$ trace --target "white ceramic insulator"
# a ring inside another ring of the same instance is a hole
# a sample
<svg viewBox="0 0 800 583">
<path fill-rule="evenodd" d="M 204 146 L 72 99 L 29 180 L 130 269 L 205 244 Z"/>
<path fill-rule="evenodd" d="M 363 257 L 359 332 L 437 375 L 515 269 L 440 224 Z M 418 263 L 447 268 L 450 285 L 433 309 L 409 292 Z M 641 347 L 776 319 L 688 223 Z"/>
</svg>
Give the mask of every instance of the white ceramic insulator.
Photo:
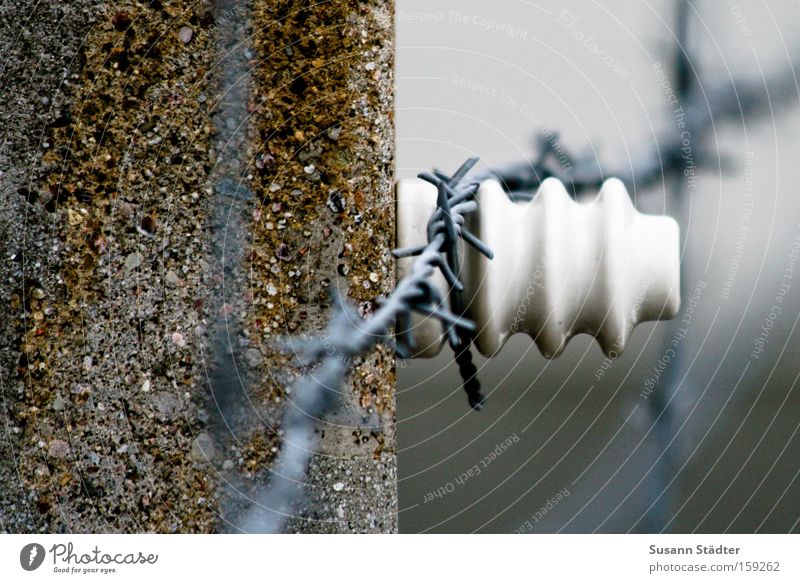
<svg viewBox="0 0 800 583">
<path fill-rule="evenodd" d="M 641 214 L 635 209 L 622 181 L 607 179 L 596 198 L 587 204 L 574 201 L 559 180 L 546 179 L 531 202 L 512 202 L 496 180 L 483 181 L 477 194 L 478 210 L 466 217 L 466 227 L 495 252 L 491 261 L 466 244 L 459 245 L 462 261 L 459 277 L 465 287 L 462 294 L 466 316 L 478 325 L 474 344 L 485 357 L 495 355 L 513 333 L 527 332 L 547 358 L 559 355 L 571 337 L 581 332 L 595 336 L 606 354 L 613 357 L 621 353 L 636 323 L 671 318 L 680 311 L 679 228 L 674 218 Z M 426 243 L 426 225 L 436 205 L 437 190 L 433 185 L 418 179 L 400 181 L 397 186 L 397 247 L 410 247 Z M 438 353 L 444 340 L 440 321 L 415 315 L 413 330 L 417 357 L 430 357 Z M 433 279 L 445 298 L 451 292 L 438 270 Z M 414 258 L 398 260 L 399 276 L 404 276 Z"/>
</svg>

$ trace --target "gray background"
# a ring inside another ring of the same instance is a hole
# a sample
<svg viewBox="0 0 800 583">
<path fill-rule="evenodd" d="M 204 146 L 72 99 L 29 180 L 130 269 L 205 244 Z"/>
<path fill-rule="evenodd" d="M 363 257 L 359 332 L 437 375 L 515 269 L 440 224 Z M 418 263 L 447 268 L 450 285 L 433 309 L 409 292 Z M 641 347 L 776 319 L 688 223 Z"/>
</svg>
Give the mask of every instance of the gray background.
<svg viewBox="0 0 800 583">
<path fill-rule="evenodd" d="M 642 388 L 675 332 L 677 322 L 639 325 L 624 353 L 595 384 L 595 374 L 605 358 L 593 338 L 577 337 L 558 360 L 546 361 L 526 336 L 517 335 L 491 362 L 479 358 L 480 376 L 490 399 L 483 413 L 469 412 L 450 353 L 446 350 L 436 359 L 402 363 L 398 385 L 401 531 L 480 532 L 613 532 L 665 530 L 675 532 L 798 532 L 800 451 L 796 434 L 800 417 L 797 346 L 800 274 L 784 279 L 793 243 L 800 232 L 798 122 L 796 103 L 767 106 L 758 118 L 716 124 L 703 141 L 729 158 L 728 172 L 702 171 L 682 210 L 662 186 L 633 193 L 640 210 L 669 213 L 680 219 L 685 249 L 684 270 L 690 290 L 707 281 L 686 340 L 673 409 L 676 421 L 668 440 L 674 469 L 665 477 L 650 469 L 665 447 L 654 442 Z M 475 154 L 489 167 L 522 160 L 531 153 L 535 134 L 555 130 L 564 146 L 617 166 L 653 144 L 657 132 L 673 122 L 670 105 L 653 66 L 659 61 L 668 73 L 674 42 L 674 2 L 581 2 L 568 7 L 577 18 L 567 30 L 561 2 L 397 1 L 397 169 L 400 178 L 434 166 L 448 170 Z M 789 67 L 800 43 L 800 6 L 795 2 L 710 2 L 696 3 L 692 35 L 704 86 L 731 75 L 755 78 Z M 784 281 L 792 284 L 760 359 L 750 357 L 756 339 Z M 459 485 L 455 480 L 513 433 L 521 439 L 478 475 Z M 537 522 L 531 517 L 564 487 L 571 493 Z M 660 494 L 666 521 L 652 523 L 647 509 Z M 748 235 L 740 236 L 747 200 L 754 202 Z M 452 492 L 426 503 L 426 494 L 452 482 Z M 723 282 L 735 272 L 729 298 L 722 298 Z"/>
</svg>

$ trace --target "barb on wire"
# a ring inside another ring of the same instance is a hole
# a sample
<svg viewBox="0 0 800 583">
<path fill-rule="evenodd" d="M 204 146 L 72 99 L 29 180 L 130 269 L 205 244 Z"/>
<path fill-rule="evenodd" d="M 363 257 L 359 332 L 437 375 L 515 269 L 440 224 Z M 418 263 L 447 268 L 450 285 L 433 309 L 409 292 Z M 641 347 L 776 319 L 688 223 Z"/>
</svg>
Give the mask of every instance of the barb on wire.
<svg viewBox="0 0 800 583">
<path fill-rule="evenodd" d="M 314 428 L 318 420 L 333 409 L 339 398 L 341 387 L 349 371 L 349 363 L 379 342 L 389 341 L 391 330 L 395 327 L 395 347 L 400 358 L 410 357 L 415 351 L 410 319 L 413 312 L 438 319 L 455 353 L 470 405 L 479 410 L 484 401 L 469 348 L 475 327 L 474 323 L 463 317 L 463 305 L 460 294 L 463 286 L 459 279 L 458 238 L 489 258 L 493 257 L 491 250 L 464 227 L 464 216 L 478 209 L 475 199 L 479 183 L 461 183 L 479 159 L 471 157 L 450 178 L 440 172 L 419 174 L 421 178 L 438 186 L 437 206 L 427 226 L 427 245 L 393 251 L 396 257 L 416 257 L 407 276 L 400 280 L 390 296 L 378 300 L 379 308 L 366 320 L 335 291 L 332 297 L 332 315 L 324 334 L 306 339 L 288 339 L 283 344 L 283 348 L 292 351 L 308 370 L 295 387 L 293 404 L 287 408 L 282 425 L 284 433 L 282 449 L 273 468 L 273 479 L 267 490 L 255 502 L 245 522 L 247 532 L 280 532 L 283 522 L 290 513 L 296 487 L 303 480 L 313 449 Z M 450 284 L 449 305 L 429 279 L 437 268 Z"/>
<path fill-rule="evenodd" d="M 396 323 L 395 347 L 399 355 L 405 359 L 414 353 L 414 341 L 410 325 L 412 311 L 439 320 L 452 348 L 460 353 L 470 341 L 476 325 L 463 316 L 462 284 L 457 275 L 460 268 L 457 243 L 459 238 L 490 259 L 494 257 L 492 251 L 464 226 L 464 216 L 478 209 L 475 197 L 479 184 L 475 182 L 462 184 L 463 179 L 477 162 L 478 158 L 471 158 L 462 165 L 451 178 L 438 171 L 419 174 L 420 178 L 434 184 L 438 189 L 437 206 L 428 224 L 426 245 L 394 250 L 395 257 L 416 257 L 407 276 L 403 278 L 389 296 L 378 300 L 379 308 L 369 319 L 362 319 L 355 310 L 336 293 L 333 297 L 333 316 L 323 337 L 300 341 L 294 340 L 287 344 L 308 366 L 321 363 L 332 354 L 344 361 L 364 353 L 377 343 L 386 340 L 391 329 Z M 451 287 L 449 295 L 449 307 L 439 291 L 430 281 L 430 277 L 437 268 L 441 272 Z M 475 380 L 471 380 L 470 388 L 475 393 Z"/>
<path fill-rule="evenodd" d="M 481 182 L 473 182 L 459 189 L 458 185 L 472 166 L 465 165 L 450 178 L 440 171 L 434 171 L 433 175 L 422 173 L 419 177 L 435 185 L 438 189 L 437 210 L 431 220 L 428 231 L 429 244 L 436 232 L 443 232 L 446 237 L 444 246 L 446 253 L 444 261 L 440 256 L 439 264 L 446 279 L 452 288 L 449 294 L 451 309 L 458 314 L 464 314 L 464 305 L 462 295 L 463 288 L 452 273 L 459 271 L 460 263 L 456 241 L 457 236 L 488 258 L 493 259 L 493 252 L 481 241 L 466 229 L 463 224 L 463 214 L 474 211 L 477 207 L 474 197 Z M 473 337 L 474 327 L 451 327 L 447 330 L 449 343 L 455 354 L 455 358 L 462 380 L 462 385 L 467 395 L 469 404 L 474 410 L 482 410 L 485 401 L 477 375 L 477 368 L 473 362 L 470 347 Z"/>
<path fill-rule="evenodd" d="M 675 91 L 680 97 L 684 123 L 656 136 L 650 147 L 641 149 L 624 164 L 610 167 L 601 164 L 593 154 L 573 156 L 563 148 L 556 149 L 557 135 L 542 137 L 537 147 L 537 155 L 528 160 L 485 172 L 478 179 L 497 178 L 514 200 L 529 200 L 544 180 L 551 177 L 561 180 L 574 197 L 585 191 L 597 191 L 605 179 L 613 176 L 622 180 L 630 191 L 655 185 L 684 171 L 685 161 L 682 156 L 685 136 L 689 135 L 692 143 L 695 167 L 726 167 L 728 161 L 707 149 L 700 148 L 697 141 L 708 134 L 714 124 L 726 121 L 742 121 L 769 113 L 776 105 L 784 103 L 797 103 L 800 65 L 793 65 L 762 77 L 741 77 L 700 85 L 692 80 L 696 74 L 682 46 L 676 64 Z"/>
</svg>

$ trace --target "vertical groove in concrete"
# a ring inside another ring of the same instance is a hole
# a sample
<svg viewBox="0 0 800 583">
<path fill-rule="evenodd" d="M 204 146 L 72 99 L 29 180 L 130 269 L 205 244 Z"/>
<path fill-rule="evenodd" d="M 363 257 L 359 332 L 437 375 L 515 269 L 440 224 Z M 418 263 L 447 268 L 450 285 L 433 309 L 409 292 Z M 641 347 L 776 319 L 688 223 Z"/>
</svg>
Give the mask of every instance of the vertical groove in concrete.
<svg viewBox="0 0 800 583">
<path fill-rule="evenodd" d="M 216 0 L 215 5 L 216 28 L 213 41 L 216 48 L 216 68 L 219 85 L 216 92 L 213 120 L 215 131 L 212 143 L 212 152 L 215 157 L 212 175 L 214 187 L 213 208 L 209 227 L 213 245 L 212 265 L 214 294 L 210 307 L 212 311 L 208 363 L 208 380 L 219 438 L 234 437 L 256 421 L 251 415 L 247 389 L 251 379 L 242 355 L 247 354 L 248 339 L 242 323 L 247 304 L 244 300 L 246 289 L 246 252 L 252 245 L 249 234 L 251 213 L 255 197 L 251 191 L 247 165 L 249 115 L 246 107 L 250 101 L 250 73 L 252 54 L 249 44 L 251 33 L 249 3 L 235 0 Z"/>
<path fill-rule="evenodd" d="M 279 440 L 277 430 L 280 409 L 263 406 L 254 390 L 259 381 L 258 369 L 263 360 L 262 350 L 248 323 L 248 316 L 258 299 L 249 289 L 248 270 L 250 257 L 253 252 L 252 223 L 261 203 L 254 189 L 251 150 L 253 101 L 252 70 L 257 61 L 252 48 L 251 2 L 239 0 L 215 0 L 216 26 L 214 38 L 217 52 L 218 84 L 213 118 L 215 130 L 212 146 L 215 164 L 212 174 L 214 193 L 210 224 L 213 253 L 210 259 L 213 291 L 209 307 L 210 313 L 209 345 L 203 360 L 206 365 L 210 425 L 209 440 L 219 472 L 218 504 L 219 518 L 216 529 L 223 532 L 242 532 L 246 530 L 243 517 L 264 488 L 264 483 L 253 478 L 271 465 Z"/>
</svg>

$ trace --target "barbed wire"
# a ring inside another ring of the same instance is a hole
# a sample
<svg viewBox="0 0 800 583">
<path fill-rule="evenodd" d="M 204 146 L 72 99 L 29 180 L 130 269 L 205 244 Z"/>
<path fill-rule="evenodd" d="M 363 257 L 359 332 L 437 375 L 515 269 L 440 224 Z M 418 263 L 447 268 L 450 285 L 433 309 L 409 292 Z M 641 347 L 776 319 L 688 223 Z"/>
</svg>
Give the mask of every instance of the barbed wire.
<svg viewBox="0 0 800 583">
<path fill-rule="evenodd" d="M 676 125 L 657 135 L 650 146 L 642 148 L 623 165 L 603 165 L 593 153 L 585 155 L 575 155 L 561 146 L 557 148 L 558 134 L 540 140 L 531 159 L 483 172 L 476 179 L 496 178 L 515 200 L 530 200 L 542 182 L 551 177 L 559 179 L 573 196 L 599 189 L 605 179 L 612 177 L 620 179 L 631 192 L 656 185 L 683 172 L 686 161 L 682 158 L 686 135 L 690 140 L 696 168 L 725 169 L 730 166 L 725 156 L 700 147 L 699 141 L 716 123 L 748 120 L 773 113 L 775 107 L 781 104 L 797 103 L 800 72 L 800 65 L 774 71 L 762 77 L 742 77 L 702 84 L 684 40 L 686 34 L 678 30 L 678 49 L 673 65 L 674 90 L 681 108 L 683 128 Z"/>
<path fill-rule="evenodd" d="M 462 284 L 458 277 L 460 262 L 458 250 L 459 239 L 490 259 L 494 257 L 492 251 L 464 226 L 464 217 L 477 209 L 476 194 L 480 183 L 463 181 L 479 159 L 470 157 L 451 177 L 437 171 L 418 175 L 437 187 L 437 204 L 427 226 L 427 243 L 421 246 L 394 250 L 395 258 L 415 257 L 408 274 L 402 278 L 389 296 L 378 300 L 379 309 L 366 319 L 336 291 L 332 293 L 331 318 L 324 332 L 311 338 L 284 340 L 282 348 L 292 352 L 307 372 L 296 384 L 293 402 L 287 408 L 282 422 L 283 444 L 275 465 L 270 485 L 253 505 L 243 525 L 247 532 L 280 533 L 284 520 L 290 516 L 296 488 L 304 478 L 313 448 L 314 429 L 319 419 L 332 410 L 340 400 L 342 386 L 350 369 L 349 363 L 381 342 L 391 342 L 400 358 L 411 358 L 415 349 L 412 327 L 412 312 L 438 319 L 456 358 L 470 405 L 479 410 L 484 402 L 470 348 L 475 325 L 463 316 Z M 438 269 L 450 287 L 447 303 L 430 278 Z M 396 329 L 392 343 L 392 328 Z"/>
<path fill-rule="evenodd" d="M 464 216 L 478 209 L 475 197 L 480 183 L 487 179 L 498 179 L 512 200 L 530 201 L 543 180 L 553 177 L 560 180 L 575 198 L 584 191 L 597 190 L 608 177 L 618 177 L 632 192 L 680 177 L 685 167 L 685 137 L 689 135 L 694 167 L 726 168 L 725 157 L 698 148 L 697 142 L 716 122 L 748 119 L 770 111 L 776 104 L 798 101 L 798 70 L 794 66 L 759 79 L 740 78 L 702 86 L 687 43 L 688 2 L 679 0 L 675 53 L 672 78 L 685 125 L 678 131 L 677 126 L 656 136 L 654 143 L 622 166 L 605 166 L 593 155 L 575 156 L 556 145 L 557 135 L 542 139 L 533 158 L 501 168 L 485 170 L 464 181 L 478 159 L 469 159 L 450 177 L 439 171 L 418 175 L 437 187 L 437 206 L 427 226 L 427 244 L 393 251 L 396 258 L 416 257 L 409 271 L 371 317 L 364 319 L 337 291 L 332 293 L 332 314 L 325 332 L 310 339 L 289 339 L 285 345 L 309 371 L 296 384 L 294 402 L 287 408 L 283 422 L 284 439 L 270 486 L 255 506 L 246 530 L 278 533 L 295 497 L 294 489 L 304 478 L 313 447 L 314 428 L 319 419 L 332 410 L 340 400 L 340 391 L 354 359 L 381 342 L 392 343 L 399 357 L 411 358 L 415 350 L 412 328 L 412 312 L 438 319 L 453 351 L 470 406 L 479 411 L 485 402 L 470 348 L 476 325 L 464 317 L 463 286 L 458 278 L 460 262 L 457 243 L 459 238 L 491 259 L 492 251 L 464 227 Z M 430 278 L 438 268 L 449 286 L 448 306 Z M 667 427 L 667 403 L 654 404 L 652 415 Z M 655 517 L 649 529 L 657 531 L 662 521 Z M 675 186 L 673 194 L 680 197 L 681 187 Z M 663 514 L 663 509 L 654 509 L 653 515 Z"/>
<path fill-rule="evenodd" d="M 490 169 L 478 176 L 479 180 L 494 178 L 499 181 L 513 200 L 530 201 L 541 183 L 551 177 L 560 180 L 575 198 L 585 191 L 595 191 L 610 177 L 621 179 L 631 193 L 659 185 L 668 186 L 668 195 L 673 201 L 673 215 L 682 224 L 686 219 L 686 183 L 680 178 L 704 168 L 723 172 L 732 166 L 724 154 L 704 146 L 703 139 L 713 131 L 716 124 L 727 122 L 744 122 L 772 114 L 779 104 L 797 104 L 800 93 L 798 81 L 800 68 L 793 64 L 760 77 L 731 77 L 725 80 L 704 83 L 698 65 L 696 40 L 690 32 L 692 4 L 687 0 L 676 0 L 675 50 L 668 71 L 675 100 L 672 112 L 679 115 L 680 122 L 657 135 L 649 147 L 640 148 L 625 164 L 603 164 L 594 153 L 575 156 L 558 143 L 557 134 L 541 139 L 531 159 L 497 169 Z M 647 412 L 651 426 L 648 434 L 658 456 L 651 468 L 650 486 L 652 502 L 639 521 L 647 532 L 662 532 L 670 522 L 670 496 L 668 485 L 677 471 L 671 444 L 675 439 L 674 415 L 679 401 L 684 398 L 677 390 L 683 376 L 685 345 L 681 345 L 665 373 L 661 388 L 647 401 Z M 687 297 L 687 264 L 681 261 L 681 297 Z"/>
</svg>

